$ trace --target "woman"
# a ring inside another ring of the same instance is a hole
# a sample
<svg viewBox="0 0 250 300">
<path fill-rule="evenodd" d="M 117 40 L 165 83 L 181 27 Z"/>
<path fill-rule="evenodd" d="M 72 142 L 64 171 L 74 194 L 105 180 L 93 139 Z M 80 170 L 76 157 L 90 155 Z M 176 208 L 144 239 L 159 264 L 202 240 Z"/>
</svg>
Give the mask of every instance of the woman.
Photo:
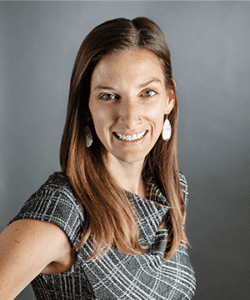
<svg viewBox="0 0 250 300">
<path fill-rule="evenodd" d="M 61 172 L 55 172 L 26 202 L 20 212 L 9 224 L 0 237 L 2 253 L 0 294 L 5 295 L 4 299 L 12 299 L 27 285 L 31 282 L 37 299 L 156 299 L 191 299 L 195 290 L 195 276 L 187 251 L 188 242 L 184 231 L 188 196 L 186 177 L 178 171 L 177 158 L 177 133 L 178 103 L 176 95 L 176 84 L 172 76 L 172 69 L 169 50 L 162 32 L 154 22 L 146 18 L 138 18 L 131 20 L 121 18 L 108 21 L 94 28 L 84 40 L 77 55 L 71 79 L 67 117 L 60 148 Z"/>
</svg>

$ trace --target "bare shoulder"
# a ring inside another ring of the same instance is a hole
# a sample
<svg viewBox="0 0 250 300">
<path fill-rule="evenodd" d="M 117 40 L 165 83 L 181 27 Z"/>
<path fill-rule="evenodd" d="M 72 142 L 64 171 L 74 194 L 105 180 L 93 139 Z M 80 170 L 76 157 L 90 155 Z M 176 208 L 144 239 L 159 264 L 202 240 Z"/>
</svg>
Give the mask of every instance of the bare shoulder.
<svg viewBox="0 0 250 300">
<path fill-rule="evenodd" d="M 12 223 L 5 229 L 8 233 L 9 238 L 13 240 L 12 243 L 16 243 L 18 245 L 32 246 L 32 249 L 36 249 L 40 252 L 43 252 L 46 256 L 46 258 L 50 263 L 54 261 L 60 261 L 62 257 L 64 257 L 71 249 L 71 245 L 69 240 L 66 234 L 60 227 L 53 223 L 45 221 L 29 219 L 22 219 L 16 221 Z"/>
<path fill-rule="evenodd" d="M 0 294 L 7 297 L 3 299 L 14 299 L 27 285 L 47 266 L 53 262 L 61 261 L 63 256 L 64 257 L 70 253 L 71 247 L 70 241 L 62 229 L 58 226 L 52 223 L 44 221 L 28 219 L 24 219 L 20 220 L 16 220 L 3 230 L 3 231 L 0 235 L 0 269 L 1 276 L 0 281 Z"/>
</svg>

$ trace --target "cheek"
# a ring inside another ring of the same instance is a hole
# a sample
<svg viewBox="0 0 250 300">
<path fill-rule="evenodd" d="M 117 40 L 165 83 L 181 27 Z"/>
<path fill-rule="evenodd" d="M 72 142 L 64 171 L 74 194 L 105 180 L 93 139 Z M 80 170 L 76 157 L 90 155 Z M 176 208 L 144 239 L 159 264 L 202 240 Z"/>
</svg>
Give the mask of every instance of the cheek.
<svg viewBox="0 0 250 300">
<path fill-rule="evenodd" d="M 101 109 L 103 110 L 96 108 L 98 119 L 102 120 L 102 121 L 108 118 L 109 114 L 108 111 Z"/>
<path fill-rule="evenodd" d="M 104 108 L 105 109 L 98 107 L 94 107 L 92 115 L 94 124 L 96 131 L 101 132 L 108 126 L 110 126 L 110 125 L 112 121 L 112 114 L 109 110 Z"/>
<path fill-rule="evenodd" d="M 151 108 L 153 109 L 148 110 L 147 115 L 151 120 L 152 121 L 158 126 L 164 121 L 164 107 L 161 105 L 156 105 L 158 106 Z"/>
<path fill-rule="evenodd" d="M 159 113 L 157 109 L 154 109 L 150 111 L 149 116 L 154 117 Z"/>
<path fill-rule="evenodd" d="M 152 135 L 153 135 L 158 138 L 158 137 L 161 133 L 163 128 L 164 118 L 164 107 L 161 105 L 157 106 L 159 107 L 155 107 L 154 110 L 153 108 L 149 114 L 151 121 L 152 123 L 153 121 L 154 126 L 152 129 Z"/>
</svg>

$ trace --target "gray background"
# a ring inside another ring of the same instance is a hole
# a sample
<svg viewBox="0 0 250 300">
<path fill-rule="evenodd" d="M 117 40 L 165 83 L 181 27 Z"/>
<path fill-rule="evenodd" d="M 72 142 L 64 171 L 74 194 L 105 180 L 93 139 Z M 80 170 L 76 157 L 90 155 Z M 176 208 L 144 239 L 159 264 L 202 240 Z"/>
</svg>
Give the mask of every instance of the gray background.
<svg viewBox="0 0 250 300">
<path fill-rule="evenodd" d="M 149 17 L 159 25 L 164 33 L 171 52 L 174 77 L 177 83 L 177 94 L 180 106 L 178 128 L 178 159 L 179 169 L 186 175 L 189 186 L 189 202 L 187 218 L 187 235 L 192 246 L 189 252 L 197 278 L 197 289 L 195 299 L 208 300 L 237 300 L 250 299 L 249 245 L 249 219 L 250 207 L 249 203 L 250 161 L 249 157 L 250 107 L 250 54 L 250 2 L 232 2 L 19 2 L 0 2 L 0 181 L 0 232 L 4 229 L 9 221 L 17 214 L 28 197 L 44 183 L 50 174 L 60 170 L 59 159 L 59 147 L 66 115 L 70 77 L 76 54 L 83 39 L 95 26 L 107 20 L 119 17 L 133 18 L 139 16 Z M 16 299 L 30 300 L 35 298 L 32 290 L 29 285 Z"/>
</svg>

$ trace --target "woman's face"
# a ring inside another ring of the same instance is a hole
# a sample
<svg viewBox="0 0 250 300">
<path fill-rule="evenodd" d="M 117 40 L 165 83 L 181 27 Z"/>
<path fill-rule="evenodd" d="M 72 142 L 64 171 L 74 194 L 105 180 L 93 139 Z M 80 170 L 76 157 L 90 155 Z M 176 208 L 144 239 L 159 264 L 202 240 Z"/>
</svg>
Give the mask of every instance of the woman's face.
<svg viewBox="0 0 250 300">
<path fill-rule="evenodd" d="M 98 63 L 93 72 L 91 80 L 89 107 L 97 135 L 107 151 L 106 156 L 107 159 L 117 159 L 124 162 L 130 163 L 142 161 L 154 146 L 163 128 L 164 115 L 170 113 L 174 105 L 174 98 L 170 103 L 168 93 L 165 88 L 165 81 L 162 65 L 158 57 L 152 52 L 148 50 L 136 48 L 123 51 L 119 53 L 110 55 L 105 57 Z"/>
</svg>

